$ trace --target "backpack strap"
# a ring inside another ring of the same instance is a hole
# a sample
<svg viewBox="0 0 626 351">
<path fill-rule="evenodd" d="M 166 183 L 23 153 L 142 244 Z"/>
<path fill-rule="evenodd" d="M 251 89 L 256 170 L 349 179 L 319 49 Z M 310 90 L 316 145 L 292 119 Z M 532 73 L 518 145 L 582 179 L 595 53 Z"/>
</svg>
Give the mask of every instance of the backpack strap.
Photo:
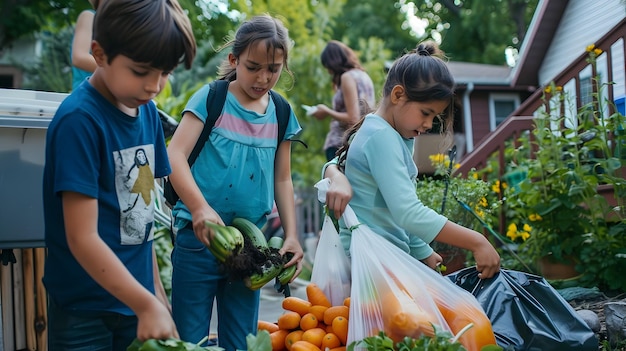
<svg viewBox="0 0 626 351">
<path fill-rule="evenodd" d="M 291 112 L 291 106 L 283 96 L 276 92 L 271 90 L 270 94 L 275 104 L 278 124 L 278 130 L 277 151 L 284 138 L 289 120 Z M 304 141 L 297 139 L 291 139 L 292 142 L 298 142 L 308 149 L 308 145 Z"/>
<path fill-rule="evenodd" d="M 278 126 L 277 150 L 284 138 L 286 131 L 291 111 L 291 107 L 284 97 L 271 89 L 270 94 L 275 104 Z"/>
<path fill-rule="evenodd" d="M 203 129 L 188 159 L 188 163 L 191 167 L 197 158 L 205 143 L 211 133 L 212 129 L 222 112 L 228 90 L 229 81 L 223 80 L 215 80 L 210 83 L 210 89 L 206 99 L 207 117 L 204 124 Z"/>
</svg>

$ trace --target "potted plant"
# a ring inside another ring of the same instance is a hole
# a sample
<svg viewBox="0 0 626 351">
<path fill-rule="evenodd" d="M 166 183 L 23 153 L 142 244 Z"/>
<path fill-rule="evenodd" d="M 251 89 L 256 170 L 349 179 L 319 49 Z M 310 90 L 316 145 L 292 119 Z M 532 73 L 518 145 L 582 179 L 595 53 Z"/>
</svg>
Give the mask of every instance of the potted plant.
<svg viewBox="0 0 626 351">
<path fill-rule="evenodd" d="M 624 243 L 624 218 L 599 191 L 602 186 L 611 185 L 615 194 L 614 200 L 621 202 L 624 190 L 624 180 L 618 172 L 625 160 L 613 156 L 612 143 L 620 145 L 623 141 L 617 132 L 623 125 L 624 117 L 617 113 L 605 117 L 598 92 L 594 97 L 593 102 L 577 110 L 568 113 L 567 106 L 576 106 L 570 103 L 567 95 L 561 87 L 552 84 L 544 89 L 544 108 L 536 117 L 530 145 L 535 152 L 533 157 L 522 164 L 509 167 L 514 170 L 523 168 L 527 177 L 517 185 L 519 190 L 507 195 L 506 203 L 518 211 L 517 215 L 525 219 L 531 230 L 527 240 L 520 244 L 520 253 L 536 264 L 544 276 L 549 279 L 561 279 L 567 277 L 551 276 L 546 270 L 546 265 L 553 263 L 570 265 L 570 276 L 575 275 L 591 284 L 597 284 L 598 275 L 602 270 L 597 266 L 626 268 L 626 260 L 622 258 Z M 601 52 L 591 46 L 588 50 L 591 64 L 595 64 L 595 59 Z M 605 274 L 607 282 L 612 279 Z M 590 266 L 598 267 L 589 271 Z"/>
<path fill-rule="evenodd" d="M 500 202 L 490 198 L 490 184 L 479 178 L 477 172 L 471 172 L 466 178 L 459 174 L 451 175 L 453 169 L 458 168 L 458 163 L 454 163 L 453 149 L 448 155 L 440 154 L 429 155 L 429 158 L 435 170 L 434 176 L 425 177 L 417 182 L 416 192 L 422 203 L 432 209 L 442 214 L 452 221 L 463 226 L 482 232 L 484 228 L 476 216 L 480 217 L 484 222 L 490 225 L 493 223 L 493 214 L 497 212 Z M 434 250 L 442 256 L 446 275 L 465 267 L 468 253 L 464 250 L 454 246 L 435 242 L 432 245 Z"/>
</svg>

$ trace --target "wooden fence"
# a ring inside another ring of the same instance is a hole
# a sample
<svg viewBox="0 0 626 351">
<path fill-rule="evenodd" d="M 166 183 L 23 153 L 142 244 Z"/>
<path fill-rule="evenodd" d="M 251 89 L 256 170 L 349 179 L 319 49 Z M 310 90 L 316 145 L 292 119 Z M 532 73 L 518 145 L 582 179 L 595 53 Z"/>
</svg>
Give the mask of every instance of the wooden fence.
<svg viewBox="0 0 626 351">
<path fill-rule="evenodd" d="M 42 281 L 45 252 L 45 248 L 25 248 L 21 249 L 2 249 L 2 262 L 0 272 L 1 287 L 0 292 L 1 326 L 2 333 L 0 337 L 2 349 L 6 351 L 31 350 L 47 350 L 47 317 L 46 313 L 47 299 Z"/>
</svg>

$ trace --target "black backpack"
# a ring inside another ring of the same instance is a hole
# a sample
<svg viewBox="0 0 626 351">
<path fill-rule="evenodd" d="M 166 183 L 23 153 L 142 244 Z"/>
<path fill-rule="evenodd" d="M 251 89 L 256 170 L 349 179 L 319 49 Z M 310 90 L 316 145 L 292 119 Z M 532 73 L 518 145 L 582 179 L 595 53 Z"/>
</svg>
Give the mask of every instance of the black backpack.
<svg viewBox="0 0 626 351">
<path fill-rule="evenodd" d="M 207 140 L 217 119 L 221 115 L 228 91 L 229 80 L 216 80 L 210 83 L 210 90 L 206 101 L 206 105 L 208 113 L 203 129 L 188 159 L 188 163 L 190 167 L 192 166 Z M 277 147 L 279 146 L 284 137 L 289 119 L 291 108 L 287 101 L 279 94 L 273 91 L 269 91 L 275 105 L 278 123 L 278 128 Z M 179 198 L 168 178 L 165 178 L 163 187 L 164 197 L 168 206 L 171 208 L 175 205 Z"/>
</svg>

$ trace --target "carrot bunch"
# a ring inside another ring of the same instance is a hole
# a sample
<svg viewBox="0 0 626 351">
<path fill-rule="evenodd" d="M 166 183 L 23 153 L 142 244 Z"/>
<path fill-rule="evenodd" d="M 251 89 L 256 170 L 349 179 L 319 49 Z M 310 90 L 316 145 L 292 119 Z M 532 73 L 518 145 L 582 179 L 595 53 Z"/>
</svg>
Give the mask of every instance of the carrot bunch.
<svg viewBox="0 0 626 351">
<path fill-rule="evenodd" d="M 291 296 L 284 299 L 282 305 L 284 312 L 275 323 L 267 321 L 259 320 L 258 325 L 258 330 L 267 330 L 270 334 L 273 351 L 345 351 L 348 332 L 348 325 L 350 301 L 349 297 L 344 300 L 342 305 L 333 306 L 321 288 L 314 283 L 309 283 L 306 288 L 307 299 Z"/>
</svg>

